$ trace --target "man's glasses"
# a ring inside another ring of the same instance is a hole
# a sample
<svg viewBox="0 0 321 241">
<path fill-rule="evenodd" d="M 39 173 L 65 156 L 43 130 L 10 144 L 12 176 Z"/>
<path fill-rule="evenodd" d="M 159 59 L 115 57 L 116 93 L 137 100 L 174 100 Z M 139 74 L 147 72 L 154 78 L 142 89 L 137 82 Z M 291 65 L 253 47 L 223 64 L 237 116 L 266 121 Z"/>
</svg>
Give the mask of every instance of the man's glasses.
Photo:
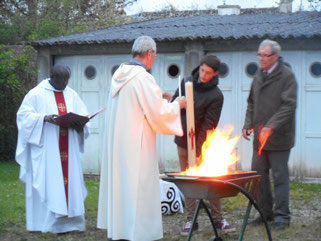
<svg viewBox="0 0 321 241">
<path fill-rule="evenodd" d="M 268 58 L 274 55 L 275 55 L 275 53 L 269 54 L 271 55 L 257 53 L 257 57 L 262 58 Z"/>
</svg>

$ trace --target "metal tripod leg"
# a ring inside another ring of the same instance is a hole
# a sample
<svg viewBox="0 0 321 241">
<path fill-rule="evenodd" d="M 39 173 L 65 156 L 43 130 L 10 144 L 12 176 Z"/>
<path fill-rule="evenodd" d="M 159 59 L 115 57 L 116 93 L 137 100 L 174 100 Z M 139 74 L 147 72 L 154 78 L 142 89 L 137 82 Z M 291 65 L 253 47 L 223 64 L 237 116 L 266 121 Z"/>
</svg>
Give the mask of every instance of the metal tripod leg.
<svg viewBox="0 0 321 241">
<path fill-rule="evenodd" d="M 193 217 L 192 224 L 191 228 L 190 228 L 188 236 L 186 240 L 189 241 L 191 240 L 192 233 L 196 222 L 197 220 L 198 215 L 201 208 L 204 207 L 205 210 L 211 222 L 215 235 L 217 239 L 217 240 L 221 240 L 218 235 L 218 233 L 214 223 L 214 221 L 210 213 L 210 212 L 202 199 L 199 199 L 198 202 L 196 210 Z"/>
<path fill-rule="evenodd" d="M 252 204 L 249 200 L 249 204 L 248 204 L 245 216 L 243 220 L 243 224 L 242 225 L 241 230 L 238 241 L 242 241 L 243 239 L 244 234 L 248 221 L 248 220 L 252 206 Z"/>
</svg>

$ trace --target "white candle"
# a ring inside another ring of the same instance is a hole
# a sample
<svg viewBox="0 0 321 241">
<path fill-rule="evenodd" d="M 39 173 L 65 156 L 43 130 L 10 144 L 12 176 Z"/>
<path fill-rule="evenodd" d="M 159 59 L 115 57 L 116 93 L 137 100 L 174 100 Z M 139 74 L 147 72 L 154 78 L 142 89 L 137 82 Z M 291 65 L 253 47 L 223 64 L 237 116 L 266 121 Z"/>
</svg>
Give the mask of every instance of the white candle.
<svg viewBox="0 0 321 241">
<path fill-rule="evenodd" d="M 185 85 L 185 93 L 187 104 L 186 108 L 187 120 L 187 132 L 188 154 L 188 161 L 189 167 L 193 167 L 196 166 L 196 149 L 195 134 L 194 113 L 193 89 L 193 83 L 191 82 L 186 82 Z"/>
<path fill-rule="evenodd" d="M 181 97 L 181 78 L 179 74 L 178 79 L 178 87 L 179 93 L 179 97 Z"/>
</svg>

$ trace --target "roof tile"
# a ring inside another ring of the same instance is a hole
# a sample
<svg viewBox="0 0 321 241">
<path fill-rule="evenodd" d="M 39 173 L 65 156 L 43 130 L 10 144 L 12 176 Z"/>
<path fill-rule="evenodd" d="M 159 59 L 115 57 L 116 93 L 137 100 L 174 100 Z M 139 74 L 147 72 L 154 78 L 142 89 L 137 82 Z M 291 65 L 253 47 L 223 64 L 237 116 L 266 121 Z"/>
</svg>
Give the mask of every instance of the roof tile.
<svg viewBox="0 0 321 241">
<path fill-rule="evenodd" d="M 312 12 L 297 12 L 288 14 L 280 13 L 262 13 L 220 16 L 216 15 L 187 16 L 183 17 L 164 18 L 129 24 L 88 32 L 34 41 L 31 44 L 35 46 L 56 45 L 85 44 L 92 44 L 122 42 L 131 42 L 141 35 L 148 35 L 159 41 L 166 41 L 202 39 L 237 39 L 246 38 L 246 39 L 267 37 L 272 38 L 279 37 L 284 39 L 288 38 L 307 37 L 305 38 L 321 37 L 321 12 L 314 11 Z"/>
</svg>

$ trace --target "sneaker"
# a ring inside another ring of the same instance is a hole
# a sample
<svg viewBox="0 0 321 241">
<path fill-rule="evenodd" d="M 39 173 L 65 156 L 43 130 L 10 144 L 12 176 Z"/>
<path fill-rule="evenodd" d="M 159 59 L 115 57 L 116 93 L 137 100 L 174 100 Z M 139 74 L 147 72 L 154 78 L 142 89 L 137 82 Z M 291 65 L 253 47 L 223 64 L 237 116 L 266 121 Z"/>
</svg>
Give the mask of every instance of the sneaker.
<svg viewBox="0 0 321 241">
<path fill-rule="evenodd" d="M 189 221 L 185 223 L 182 228 L 181 233 L 182 236 L 187 236 L 190 230 L 192 225 L 192 221 Z M 194 226 L 193 231 L 197 231 L 199 227 L 197 221 Z"/>
<path fill-rule="evenodd" d="M 227 219 L 223 219 L 214 223 L 216 228 L 221 230 L 224 233 L 235 232 L 236 230 L 236 229 L 231 227 L 230 224 L 225 220 Z"/>
</svg>

